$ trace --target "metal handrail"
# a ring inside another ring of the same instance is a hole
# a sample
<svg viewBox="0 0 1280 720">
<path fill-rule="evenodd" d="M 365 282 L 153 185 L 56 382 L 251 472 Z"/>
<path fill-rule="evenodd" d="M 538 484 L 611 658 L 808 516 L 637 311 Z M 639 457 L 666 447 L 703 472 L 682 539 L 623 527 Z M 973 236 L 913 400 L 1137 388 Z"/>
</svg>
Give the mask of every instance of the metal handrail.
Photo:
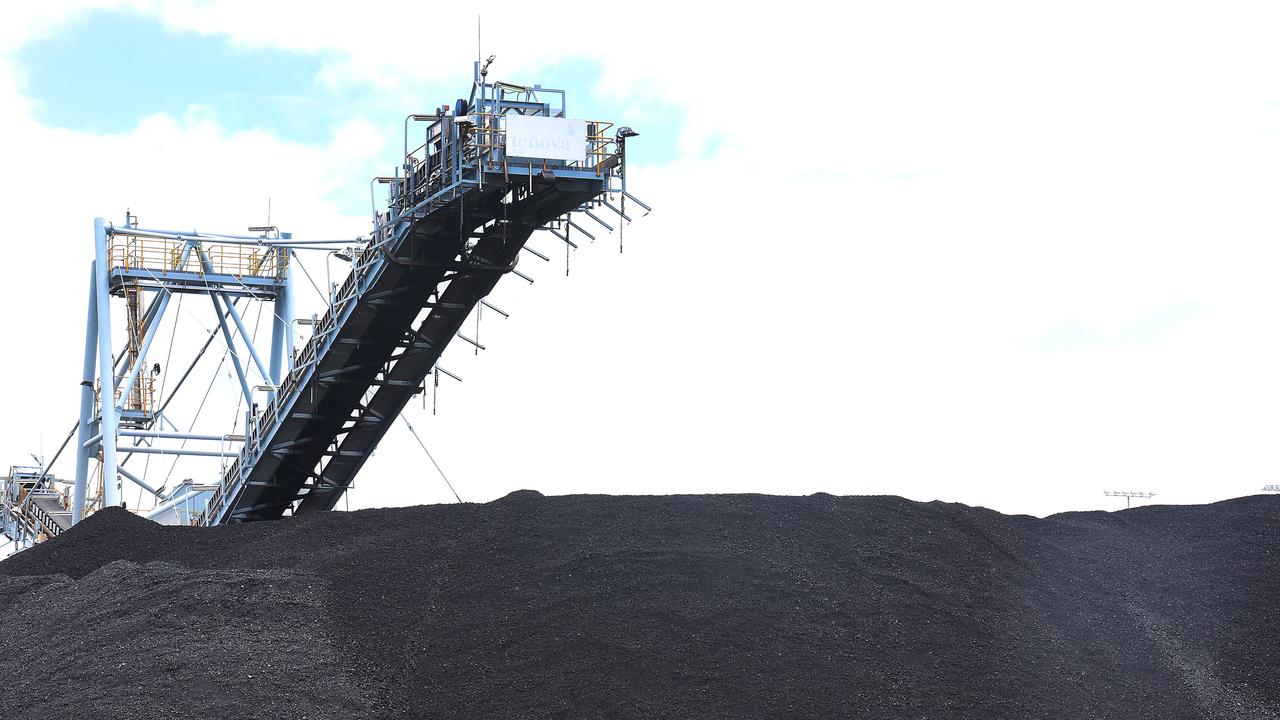
<svg viewBox="0 0 1280 720">
<path fill-rule="evenodd" d="M 108 237 L 108 261 L 111 269 L 122 268 L 127 270 L 146 269 L 162 272 L 181 272 L 204 273 L 198 253 L 189 253 L 183 260 L 183 253 L 188 243 L 195 242 L 211 262 L 214 274 L 271 278 L 283 278 L 288 266 L 288 251 L 284 248 L 136 236 L 117 231 Z"/>
</svg>

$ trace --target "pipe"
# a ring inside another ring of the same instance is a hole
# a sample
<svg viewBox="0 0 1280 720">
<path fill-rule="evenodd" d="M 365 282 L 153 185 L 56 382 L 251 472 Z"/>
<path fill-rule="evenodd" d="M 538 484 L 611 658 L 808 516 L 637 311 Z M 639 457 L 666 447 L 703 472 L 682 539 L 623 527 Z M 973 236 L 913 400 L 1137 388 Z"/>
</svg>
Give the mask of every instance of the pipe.
<svg viewBox="0 0 1280 720">
<path fill-rule="evenodd" d="M 603 226 L 609 231 L 612 232 L 614 228 L 610 225 L 601 219 L 589 210 L 583 208 L 582 212 Z"/>
<path fill-rule="evenodd" d="M 122 467 L 118 469 L 122 475 L 153 495 L 158 498 L 162 497 L 163 492 L 151 486 L 131 472 Z"/>
<path fill-rule="evenodd" d="M 241 454 L 236 451 L 224 451 L 190 450 L 183 448 L 178 449 L 168 448 L 159 448 L 135 445 L 130 445 L 123 448 L 125 451 L 142 454 L 175 455 L 182 455 L 212 457 L 223 457 L 232 458 L 237 457 Z"/>
<path fill-rule="evenodd" d="M 550 261 L 549 257 L 525 245 L 526 246 L 522 246 L 522 250 L 526 251 L 545 261 Z"/>
<path fill-rule="evenodd" d="M 121 430 L 118 435 L 129 437 L 186 440 L 192 440 L 226 442 L 243 442 L 243 436 L 229 434 L 223 435 L 196 434 L 176 432 L 164 432 L 129 430 Z"/>
<path fill-rule="evenodd" d="M 295 245 L 311 245 L 342 244 L 349 245 L 353 242 L 365 242 L 362 237 L 329 240 L 325 239 L 301 239 L 275 240 L 267 238 L 248 236 L 237 236 L 195 232 L 154 230 L 131 228 L 127 230 L 116 230 L 113 235 L 181 241 L 198 240 L 206 240 L 216 244 L 244 245 L 286 248 Z"/>
<path fill-rule="evenodd" d="M 611 210 L 620 216 L 624 220 L 628 222 L 633 220 L 628 216 L 621 210 L 606 200 L 601 200 L 603 205 Z"/>
<path fill-rule="evenodd" d="M 474 340 L 464 335 L 459 332 L 455 332 L 455 336 L 474 346 L 479 350 L 483 350 L 487 349 L 485 346 Z"/>
<path fill-rule="evenodd" d="M 630 199 L 637 204 L 644 208 L 647 212 L 651 212 L 652 208 L 628 192 L 623 189 L 622 193 L 626 198 Z"/>
<path fill-rule="evenodd" d="M 588 237 L 593 241 L 596 239 L 595 236 L 576 223 L 570 218 L 566 215 L 566 221 L 568 225 L 576 229 L 577 229 Z"/>
<path fill-rule="evenodd" d="M 547 228 L 551 233 L 563 241 L 569 246 L 576 250 L 579 246 L 568 238 L 567 234 L 562 234 L 555 230 L 551 228 Z"/>
<path fill-rule="evenodd" d="M 505 318 L 509 318 L 510 314 L 497 307 L 493 305 L 486 300 L 481 301 L 482 306 L 486 307 L 496 312 L 497 312 Z"/>
</svg>

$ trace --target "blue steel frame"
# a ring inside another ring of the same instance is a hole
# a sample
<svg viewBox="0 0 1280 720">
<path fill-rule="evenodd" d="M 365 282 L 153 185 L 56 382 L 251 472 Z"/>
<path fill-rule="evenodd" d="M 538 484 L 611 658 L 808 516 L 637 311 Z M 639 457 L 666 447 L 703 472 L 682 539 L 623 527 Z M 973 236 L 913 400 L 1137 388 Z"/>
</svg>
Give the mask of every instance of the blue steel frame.
<svg viewBox="0 0 1280 720">
<path fill-rule="evenodd" d="M 230 317 L 251 360 L 261 376 L 278 386 L 287 372 L 293 356 L 291 272 L 288 257 L 293 247 L 290 237 L 276 238 L 145 229 L 130 225 L 116 227 L 99 218 L 95 220 L 95 257 L 90 278 L 75 476 L 72 500 L 72 522 L 79 522 L 86 513 L 90 459 L 100 455 L 103 483 L 101 507 L 120 505 L 123 480 L 129 480 L 155 495 L 164 506 L 180 499 L 189 503 L 200 499 L 195 493 L 165 495 L 123 467 L 118 453 L 232 457 L 235 453 L 154 445 L 156 440 L 203 440 L 226 441 L 231 435 L 196 435 L 163 431 L 163 423 L 174 425 L 159 412 L 142 412 L 126 407 L 174 293 L 199 293 L 209 295 L 246 401 L 252 405 L 252 394 L 240 350 L 226 319 Z M 122 295 L 126 286 L 154 296 L 141 323 L 142 334 L 135 361 L 124 366 L 125 355 L 113 356 L 111 306 L 112 295 Z M 253 245 L 274 256 L 280 271 L 273 276 L 222 272 L 209 260 L 209 245 Z M 151 267 L 115 263 L 108 250 L 112 237 L 165 240 L 182 248 L 170 266 Z M 243 298 L 274 303 L 269 365 L 263 361 L 232 298 Z M 322 241 L 306 249 L 318 249 L 350 241 Z M 198 258 L 199 272 L 185 269 L 193 254 Z M 141 439 L 122 447 L 120 437 Z M 134 429 L 121 429 L 121 419 L 127 419 Z M 94 388 L 112 388 L 112 392 L 96 392 Z"/>
</svg>

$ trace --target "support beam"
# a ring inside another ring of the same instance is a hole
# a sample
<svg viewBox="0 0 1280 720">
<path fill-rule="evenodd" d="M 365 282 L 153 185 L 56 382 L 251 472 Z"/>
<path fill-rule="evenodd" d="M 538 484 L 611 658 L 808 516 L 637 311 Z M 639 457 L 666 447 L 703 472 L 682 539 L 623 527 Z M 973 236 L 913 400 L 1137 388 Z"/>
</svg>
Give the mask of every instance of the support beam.
<svg viewBox="0 0 1280 720">
<path fill-rule="evenodd" d="M 581 226 L 576 223 L 566 215 L 566 221 L 567 225 L 581 232 L 593 241 L 596 240 L 595 236 Z"/>
<path fill-rule="evenodd" d="M 162 497 L 161 491 L 151 486 L 140 478 L 124 468 L 120 466 L 119 471 L 122 475 L 153 495 L 158 498 Z"/>
<path fill-rule="evenodd" d="M 606 228 L 610 232 L 612 232 L 614 228 L 589 210 L 584 208 L 580 210 L 590 218 Z"/>
<path fill-rule="evenodd" d="M 243 442 L 244 438 L 242 435 L 226 435 L 196 434 L 180 432 L 164 432 L 150 431 L 122 430 L 118 434 L 123 437 L 132 437 L 164 439 L 228 442 Z"/>
<path fill-rule="evenodd" d="M 255 365 L 258 369 L 260 376 L 265 380 L 271 378 L 271 374 L 259 356 L 253 342 L 253 338 L 248 332 L 242 318 L 231 300 L 223 293 L 221 297 L 243 340 Z"/>
<path fill-rule="evenodd" d="M 247 404 L 252 407 L 252 395 L 241 360 L 235 348 L 234 339 L 226 322 L 224 311 L 216 294 L 210 294 L 209 296 L 214 306 L 220 327 L 231 358 Z"/>
<path fill-rule="evenodd" d="M 153 454 L 169 456 L 183 456 L 220 457 L 234 458 L 239 456 L 240 452 L 230 451 L 193 450 L 184 448 L 165 448 L 134 445 L 123 448 L 129 452 L 143 454 Z"/>
<path fill-rule="evenodd" d="M 284 284 L 277 289 L 273 310 L 273 318 L 270 369 L 270 381 L 276 388 L 282 384 L 285 376 L 292 368 L 294 355 L 292 325 L 293 318 L 292 295 L 291 287 L 293 271 L 293 255 L 286 252 Z"/>
<path fill-rule="evenodd" d="M 622 210 L 615 206 L 607 200 L 602 199 L 601 201 L 603 206 L 609 209 L 620 216 L 624 220 L 631 223 L 631 218 L 625 214 Z"/>
<path fill-rule="evenodd" d="M 222 307 L 217 293 L 210 292 L 209 296 L 214 306 L 221 330 L 225 340 L 245 398 L 247 405 L 252 408 L 252 395 L 241 360 L 235 348 L 234 339 L 227 325 L 225 318 L 232 310 L 230 304 L 225 312 Z M 213 274 L 213 266 L 207 254 L 202 250 L 197 250 L 201 266 L 207 274 Z M 247 337 L 246 343 L 251 342 Z"/>
<path fill-rule="evenodd" d="M 80 411 L 75 478 L 72 502 L 72 523 L 78 523 L 83 517 L 87 491 L 89 452 L 85 444 L 93 432 L 94 385 L 96 365 L 97 316 L 96 288 L 97 263 L 95 260 L 91 265 L 85 345 L 82 374 Z"/>
<path fill-rule="evenodd" d="M 99 404 L 101 411 L 103 508 L 120 505 L 121 488 L 116 455 L 116 435 L 118 427 L 118 417 L 113 393 L 114 387 L 110 373 L 114 365 L 112 356 L 108 275 L 109 271 L 109 261 L 105 221 L 101 218 L 96 218 L 95 223 L 96 261 L 95 266 L 96 281 L 95 288 L 97 324 L 98 366 L 101 371 L 100 385 L 102 394 Z"/>
</svg>

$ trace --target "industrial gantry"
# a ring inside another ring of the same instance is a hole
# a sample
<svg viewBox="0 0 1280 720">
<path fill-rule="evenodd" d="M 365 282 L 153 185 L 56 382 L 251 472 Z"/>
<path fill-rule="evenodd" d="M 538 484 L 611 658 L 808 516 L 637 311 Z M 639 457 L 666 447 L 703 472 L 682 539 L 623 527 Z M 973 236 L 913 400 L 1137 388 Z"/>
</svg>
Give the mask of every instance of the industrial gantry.
<svg viewBox="0 0 1280 720">
<path fill-rule="evenodd" d="M 478 345 L 459 331 L 470 314 L 489 304 L 484 300 L 503 276 L 515 273 L 518 256 L 534 232 L 545 231 L 574 249 L 573 231 L 595 239 L 579 221 L 613 229 L 603 212 L 628 223 L 626 201 L 650 209 L 626 190 L 626 139 L 637 134 L 629 128 L 567 117 L 564 90 L 487 81 L 489 59 L 476 65 L 470 98 L 404 120 L 404 160 L 389 177 L 375 177 L 370 186 L 374 230 L 367 236 L 353 240 L 302 240 L 271 227 L 250 228 L 251 236 L 142 228 L 128 213 L 122 226 L 95 219 L 95 255 L 90 276 L 79 421 L 48 466 L 12 467 L 0 503 L 0 531 L 20 548 L 59 533 L 98 508 L 122 505 L 124 482 L 133 483 L 155 498 L 147 517 L 170 524 L 213 525 L 332 510 L 405 405 L 442 371 L 436 363 L 453 337 Z M 172 401 L 215 341 L 220 339 L 240 389 L 243 410 L 228 433 L 225 422 L 205 432 L 173 415 Z M 193 356 L 174 386 L 157 390 L 159 328 L 176 297 L 208 295 L 216 323 L 199 346 L 179 350 Z M 324 315 L 294 318 L 295 268 L 298 252 L 317 250 L 351 261 L 351 272 L 340 286 L 329 284 Z M 131 459 L 148 456 L 213 458 L 217 475 L 164 488 L 127 466 Z M 270 345 L 263 353 L 246 324 L 247 308 L 258 302 L 271 314 Z M 70 442 L 75 442 L 74 480 L 60 480 L 48 471 Z M 112 323 L 123 308 L 124 348 L 113 347 Z M 311 325 L 311 338 L 295 347 L 294 322 Z M 385 206 L 374 204 L 374 186 L 387 188 Z"/>
</svg>

